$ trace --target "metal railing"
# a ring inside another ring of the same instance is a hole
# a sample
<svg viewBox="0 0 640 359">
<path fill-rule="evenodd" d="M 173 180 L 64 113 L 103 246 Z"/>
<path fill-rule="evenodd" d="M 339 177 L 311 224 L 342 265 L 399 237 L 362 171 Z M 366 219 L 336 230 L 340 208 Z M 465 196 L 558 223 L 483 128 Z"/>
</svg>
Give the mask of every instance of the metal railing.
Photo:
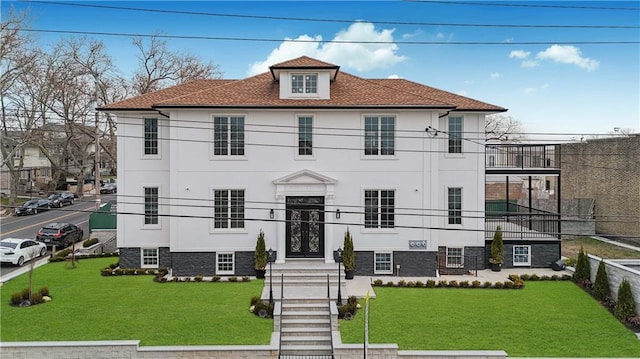
<svg viewBox="0 0 640 359">
<path fill-rule="evenodd" d="M 496 228 L 500 226 L 503 233 L 503 239 L 544 238 L 558 238 L 559 232 L 559 225 L 561 218 L 560 214 L 535 209 L 515 204 L 508 204 L 508 211 L 494 211 L 486 212 L 485 229 L 485 238 L 492 238 Z"/>
<path fill-rule="evenodd" d="M 450 263 L 448 260 L 446 255 L 442 255 L 438 254 L 437 257 L 437 262 L 438 272 L 441 274 L 472 274 L 477 277 L 478 273 L 478 257 L 474 255 L 464 255 L 461 257 L 455 257 L 455 263 Z"/>
<path fill-rule="evenodd" d="M 284 294 L 284 286 L 283 281 L 284 275 L 285 274 L 281 273 L 281 280 L 280 307 L 280 315 L 279 322 L 280 320 L 279 329 L 280 333 L 279 344 L 278 355 L 279 353 L 279 358 L 283 358 L 284 357 L 280 354 L 282 351 L 282 326 L 283 310 L 283 306 L 284 302 L 283 301 L 284 297 L 283 292 Z"/>
<path fill-rule="evenodd" d="M 331 358 L 334 358 L 334 354 L 333 331 L 333 327 L 332 323 L 333 321 L 333 317 L 331 311 L 331 304 L 332 302 L 330 296 L 330 276 L 327 272 L 327 302 L 329 314 L 329 320 L 330 336 L 331 354 Z"/>
<path fill-rule="evenodd" d="M 560 145 L 508 144 L 487 144 L 485 152 L 486 154 L 486 168 L 514 168 L 524 169 L 535 168 L 556 169 L 560 168 Z"/>
</svg>

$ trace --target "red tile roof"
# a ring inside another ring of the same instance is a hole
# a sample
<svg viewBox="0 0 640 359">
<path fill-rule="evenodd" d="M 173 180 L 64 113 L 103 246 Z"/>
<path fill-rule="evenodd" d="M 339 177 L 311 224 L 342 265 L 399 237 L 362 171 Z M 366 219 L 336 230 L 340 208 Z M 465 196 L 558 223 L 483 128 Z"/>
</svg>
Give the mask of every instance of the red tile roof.
<svg viewBox="0 0 640 359">
<path fill-rule="evenodd" d="M 280 99 L 279 83 L 273 80 L 272 74 L 268 72 L 241 80 L 198 80 L 103 106 L 101 110 L 152 110 L 156 108 L 200 107 L 207 108 L 380 108 L 436 108 L 448 110 L 460 110 L 499 112 L 507 111 L 504 108 L 402 79 L 365 79 L 342 71 L 330 85 L 330 99 Z M 274 65 L 270 69 L 295 68 L 314 68 L 337 69 L 338 66 L 307 57 L 301 57 Z"/>
</svg>

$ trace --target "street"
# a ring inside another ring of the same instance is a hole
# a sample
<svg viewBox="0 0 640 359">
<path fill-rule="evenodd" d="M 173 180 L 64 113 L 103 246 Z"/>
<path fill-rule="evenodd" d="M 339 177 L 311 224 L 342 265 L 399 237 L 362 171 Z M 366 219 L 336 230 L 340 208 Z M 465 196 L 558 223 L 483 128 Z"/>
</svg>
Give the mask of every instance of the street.
<svg viewBox="0 0 640 359">
<path fill-rule="evenodd" d="M 53 208 L 48 211 L 43 212 L 33 215 L 19 217 L 15 216 L 1 219 L 1 229 L 0 234 L 2 239 L 7 238 L 35 238 L 37 231 L 45 225 L 55 222 L 66 222 L 75 224 L 84 230 L 84 235 L 83 240 L 88 238 L 89 234 L 88 222 L 90 213 L 95 209 L 95 202 L 93 196 L 83 197 L 83 200 L 76 199 L 75 203 L 61 208 Z M 19 268 L 7 263 L 2 263 L 0 270 L 0 276 L 4 276 Z M 101 195 L 102 204 L 111 201 L 115 201 L 115 195 Z M 47 255 L 51 254 L 49 250 Z"/>
</svg>

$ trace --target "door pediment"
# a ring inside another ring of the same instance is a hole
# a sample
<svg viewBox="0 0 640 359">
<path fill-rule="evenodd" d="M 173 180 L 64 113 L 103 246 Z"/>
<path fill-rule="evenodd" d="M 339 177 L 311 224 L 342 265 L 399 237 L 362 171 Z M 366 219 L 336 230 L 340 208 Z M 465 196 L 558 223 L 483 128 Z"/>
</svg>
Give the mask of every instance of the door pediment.
<svg viewBox="0 0 640 359">
<path fill-rule="evenodd" d="M 338 181 L 335 179 L 310 170 L 305 169 L 300 171 L 299 171 L 274 180 L 273 183 L 277 185 L 289 185 L 293 184 L 304 185 L 334 185 Z"/>
</svg>

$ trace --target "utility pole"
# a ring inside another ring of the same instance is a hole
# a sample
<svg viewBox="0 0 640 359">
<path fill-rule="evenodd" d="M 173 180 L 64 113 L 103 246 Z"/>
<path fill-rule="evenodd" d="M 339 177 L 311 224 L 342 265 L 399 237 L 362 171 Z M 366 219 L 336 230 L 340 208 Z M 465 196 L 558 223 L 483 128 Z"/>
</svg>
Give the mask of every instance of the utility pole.
<svg viewBox="0 0 640 359">
<path fill-rule="evenodd" d="M 100 168 L 100 144 L 99 121 L 99 114 L 97 109 L 95 111 L 95 170 L 94 181 L 95 193 L 96 211 L 100 208 L 101 203 L 100 190 L 100 181 L 101 177 Z M 98 95 L 97 82 L 95 95 L 96 101 L 96 108 L 98 108 Z"/>
</svg>

